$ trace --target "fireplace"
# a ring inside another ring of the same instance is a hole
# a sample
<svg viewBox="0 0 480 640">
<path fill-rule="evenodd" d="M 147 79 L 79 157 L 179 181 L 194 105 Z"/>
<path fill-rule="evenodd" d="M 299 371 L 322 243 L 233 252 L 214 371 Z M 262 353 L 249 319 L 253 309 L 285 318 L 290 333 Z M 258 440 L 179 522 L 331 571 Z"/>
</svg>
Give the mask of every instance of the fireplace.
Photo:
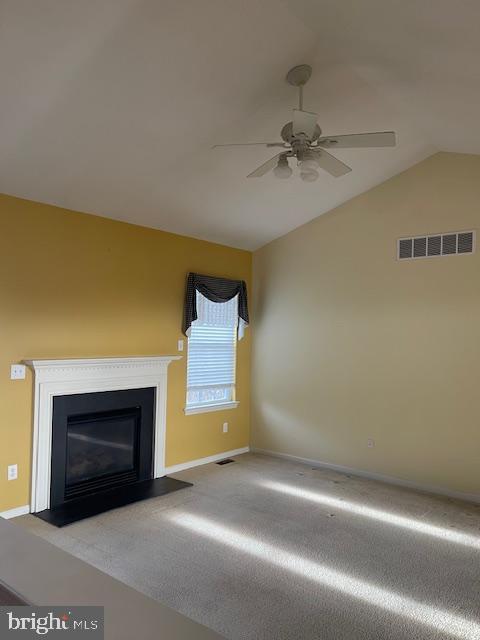
<svg viewBox="0 0 480 640">
<path fill-rule="evenodd" d="M 90 493 L 96 490 L 128 482 L 139 480 L 138 441 L 141 422 L 141 410 L 137 407 L 116 411 L 112 410 L 69 417 L 67 421 L 65 480 L 65 499 Z"/>
<path fill-rule="evenodd" d="M 112 410 L 69 417 L 67 421 L 66 438 L 65 488 L 64 497 L 67 499 L 87 494 L 99 489 L 139 480 L 139 450 L 138 443 L 141 424 L 141 411 L 139 407 L 129 409 Z M 151 445 L 147 449 L 151 457 Z M 56 415 L 54 411 L 54 431 Z"/>
<path fill-rule="evenodd" d="M 32 488 L 31 512 L 58 527 L 135 501 L 159 496 L 192 485 L 165 476 L 165 452 L 167 371 L 169 364 L 181 356 L 148 356 L 140 357 L 25 361 L 35 371 Z"/>
<path fill-rule="evenodd" d="M 152 478 L 154 404 L 155 400 L 155 388 L 125 390 L 58 396 L 53 399 L 51 490 L 50 508 L 58 507 L 68 501 L 104 490 Z"/>
</svg>

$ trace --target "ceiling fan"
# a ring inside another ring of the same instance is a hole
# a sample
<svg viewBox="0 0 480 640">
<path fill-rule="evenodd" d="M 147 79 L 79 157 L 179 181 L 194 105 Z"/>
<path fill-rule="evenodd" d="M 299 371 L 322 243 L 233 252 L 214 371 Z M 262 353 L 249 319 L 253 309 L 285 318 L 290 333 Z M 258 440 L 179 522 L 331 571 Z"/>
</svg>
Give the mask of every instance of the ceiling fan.
<svg viewBox="0 0 480 640">
<path fill-rule="evenodd" d="M 292 157 L 296 158 L 300 171 L 300 178 L 307 182 L 315 181 L 319 176 L 318 168 L 323 169 L 336 178 L 351 172 L 350 167 L 326 151 L 326 149 L 341 148 L 360 148 L 391 147 L 396 145 L 396 139 L 395 132 L 391 131 L 329 136 L 321 136 L 322 132 L 317 122 L 317 114 L 303 110 L 303 88 L 311 76 L 312 68 L 308 65 L 300 65 L 292 68 L 286 76 L 286 81 L 299 89 L 299 108 L 293 110 L 293 120 L 284 125 L 281 132 L 282 142 L 225 144 L 215 145 L 211 148 L 235 146 L 241 146 L 260 145 L 268 147 L 279 147 L 284 149 L 252 172 L 247 177 L 261 177 L 272 169 L 276 177 L 284 179 L 294 174 L 287 159 Z"/>
</svg>

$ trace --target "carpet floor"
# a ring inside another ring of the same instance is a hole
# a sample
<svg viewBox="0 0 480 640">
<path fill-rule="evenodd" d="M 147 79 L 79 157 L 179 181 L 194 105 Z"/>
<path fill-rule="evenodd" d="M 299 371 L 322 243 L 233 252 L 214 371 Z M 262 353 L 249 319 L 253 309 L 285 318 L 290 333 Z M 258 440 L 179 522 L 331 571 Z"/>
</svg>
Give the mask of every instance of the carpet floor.
<svg viewBox="0 0 480 640">
<path fill-rule="evenodd" d="M 58 529 L 30 515 L 15 519 L 17 523 L 98 568 L 233 640 L 388 640 L 456 638 L 462 640 L 480 639 L 480 505 L 474 505 L 258 454 L 244 454 L 228 465 L 208 464 L 173 476 L 194 483 L 194 487 L 122 508 Z"/>
</svg>

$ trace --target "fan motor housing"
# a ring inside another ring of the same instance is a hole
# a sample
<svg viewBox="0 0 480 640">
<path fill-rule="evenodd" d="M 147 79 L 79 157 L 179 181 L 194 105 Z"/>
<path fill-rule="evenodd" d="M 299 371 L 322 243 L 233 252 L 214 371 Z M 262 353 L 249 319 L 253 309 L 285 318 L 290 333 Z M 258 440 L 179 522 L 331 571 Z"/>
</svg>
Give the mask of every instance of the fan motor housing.
<svg viewBox="0 0 480 640">
<path fill-rule="evenodd" d="M 282 129 L 281 134 L 282 139 L 286 142 L 291 145 L 299 138 L 293 134 L 293 124 L 290 120 Z M 320 128 L 317 123 L 312 139 L 304 138 L 310 143 L 316 141 L 320 136 L 322 132 Z"/>
</svg>

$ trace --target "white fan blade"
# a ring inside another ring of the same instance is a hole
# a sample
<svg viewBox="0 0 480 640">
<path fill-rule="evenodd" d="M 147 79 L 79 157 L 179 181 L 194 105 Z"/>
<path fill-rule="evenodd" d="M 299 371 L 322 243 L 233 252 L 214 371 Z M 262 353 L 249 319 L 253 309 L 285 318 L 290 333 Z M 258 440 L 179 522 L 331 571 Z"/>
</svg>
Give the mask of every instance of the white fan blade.
<svg viewBox="0 0 480 640">
<path fill-rule="evenodd" d="M 303 133 L 308 139 L 313 139 L 317 122 L 317 114 L 296 109 L 294 109 L 293 113 L 292 134 L 295 136 Z"/>
<path fill-rule="evenodd" d="M 350 167 L 327 152 L 323 149 L 314 152 L 316 157 L 317 162 L 319 167 L 323 169 L 335 177 L 339 177 L 348 173 L 352 170 Z"/>
<path fill-rule="evenodd" d="M 248 178 L 257 177 L 261 177 L 276 166 L 279 158 L 282 154 L 277 154 L 266 162 L 260 166 L 254 171 L 247 176 Z"/>
<path fill-rule="evenodd" d="M 378 132 L 332 136 L 326 136 L 319 138 L 318 143 L 319 146 L 330 148 L 363 148 L 386 147 L 393 147 L 396 143 L 396 137 L 395 132 L 391 131 L 385 132 Z"/>
<path fill-rule="evenodd" d="M 243 143 L 221 144 L 212 145 L 212 149 L 220 147 L 246 146 L 255 146 L 257 145 L 269 147 L 282 147 L 282 148 L 286 146 L 284 142 L 258 142 L 256 143 Z"/>
</svg>

